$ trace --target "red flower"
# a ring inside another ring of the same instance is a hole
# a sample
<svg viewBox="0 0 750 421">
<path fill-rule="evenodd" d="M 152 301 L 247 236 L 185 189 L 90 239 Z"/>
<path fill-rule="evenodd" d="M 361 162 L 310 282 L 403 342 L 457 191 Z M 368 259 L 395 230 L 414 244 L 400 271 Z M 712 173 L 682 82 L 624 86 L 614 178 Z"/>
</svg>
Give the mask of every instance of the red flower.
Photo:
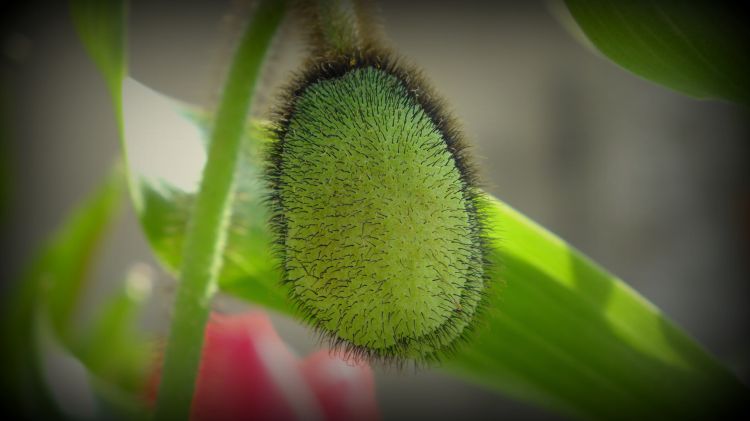
<svg viewBox="0 0 750 421">
<path fill-rule="evenodd" d="M 324 420 L 374 420 L 378 418 L 372 370 L 366 364 L 347 362 L 322 350 L 300 361 L 279 337 L 265 314 L 261 312 L 250 312 L 236 315 L 213 314 L 206 328 L 202 359 L 193 402 L 191 419 L 195 421 L 210 420 L 214 421 L 254 419 L 273 420 L 315 419 Z"/>
</svg>

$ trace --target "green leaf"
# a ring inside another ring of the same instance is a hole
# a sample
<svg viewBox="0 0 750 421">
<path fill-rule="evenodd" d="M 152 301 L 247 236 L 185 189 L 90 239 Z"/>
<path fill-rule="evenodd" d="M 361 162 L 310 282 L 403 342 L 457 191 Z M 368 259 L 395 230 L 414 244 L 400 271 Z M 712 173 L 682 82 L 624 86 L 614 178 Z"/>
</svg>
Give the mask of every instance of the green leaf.
<svg viewBox="0 0 750 421">
<path fill-rule="evenodd" d="M 70 8 L 74 26 L 88 53 L 104 77 L 112 97 L 115 108 L 119 111 L 121 100 L 121 87 L 122 81 L 127 72 L 125 53 L 125 2 L 121 0 L 70 0 Z"/>
<path fill-rule="evenodd" d="M 56 340 L 69 344 L 71 340 L 69 322 L 88 271 L 106 229 L 111 225 L 119 207 L 123 190 L 122 171 L 116 170 L 103 185 L 88 198 L 69 216 L 56 234 L 49 240 L 5 299 L 0 330 L 3 338 L 12 338 L 2 349 L 1 361 L 4 396 L 9 397 L 26 413 L 41 417 L 57 417 L 57 410 L 43 382 L 41 370 L 37 363 L 41 350 L 37 349 L 36 326 L 39 312 L 49 317 L 49 323 Z"/>
<path fill-rule="evenodd" d="M 55 332 L 67 345 L 72 339 L 70 328 L 70 323 L 82 292 L 86 285 L 87 272 L 93 261 L 105 230 L 109 225 L 120 208 L 124 187 L 122 180 L 122 170 L 118 167 L 94 198 L 90 199 L 82 205 L 80 220 L 76 220 L 67 224 L 63 232 L 57 236 L 51 251 L 41 266 L 43 271 L 40 275 L 42 279 L 44 291 L 48 296 L 47 301 L 49 312 Z"/>
<path fill-rule="evenodd" d="M 596 265 L 570 246 L 497 199 L 488 198 L 492 241 L 492 258 L 499 269 L 494 279 L 496 284 L 490 294 L 485 323 L 478 330 L 472 342 L 446 365 L 448 370 L 526 400 L 539 403 L 572 415 L 601 419 L 674 419 L 710 418 L 732 413 L 748 396 L 748 390 L 731 374 L 652 305 L 625 284 Z"/>
<path fill-rule="evenodd" d="M 572 15 L 586 35 L 597 48 L 614 62 L 640 76 L 689 95 L 701 98 L 720 98 L 750 105 L 750 57 L 747 53 L 748 31 L 747 20 L 747 7 L 739 2 L 681 1 L 635 1 L 565 0 Z"/>
<path fill-rule="evenodd" d="M 126 300 L 120 295 L 104 306 L 93 328 L 86 332 L 84 342 L 71 328 L 71 320 L 107 229 L 113 224 L 120 208 L 125 186 L 122 167 L 118 166 L 99 188 L 83 201 L 71 214 L 38 254 L 3 302 L 0 335 L 9 339 L 2 349 L 0 359 L 2 394 L 19 414 L 35 419 L 67 419 L 84 409 L 96 411 L 101 418 L 143 418 L 144 404 L 130 392 L 139 391 L 143 387 L 146 364 L 149 355 L 145 339 L 134 331 L 132 323 L 136 307 L 142 299 L 129 287 Z M 96 401 L 95 408 L 80 408 L 80 398 Z M 68 390 L 75 394 L 75 400 L 64 394 Z"/>
<path fill-rule="evenodd" d="M 40 373 L 43 383 L 44 390 L 54 402 L 54 417 L 69 420 L 92 419 L 110 419 L 127 420 L 146 419 L 147 409 L 143 395 L 125 391 L 107 379 L 103 379 L 93 372 L 59 340 L 53 329 L 44 302 L 48 296 L 42 293 L 38 295 L 38 305 L 35 312 L 35 323 L 33 335 L 35 340 L 36 362 L 40 368 Z M 43 417 L 38 413 L 26 412 L 31 419 L 49 419 L 50 413 Z M 38 409 L 39 395 L 33 395 L 34 410 Z"/>
<path fill-rule="evenodd" d="M 142 395 L 153 357 L 152 352 L 153 344 L 146 335 L 137 329 L 137 320 L 142 304 L 149 294 L 152 282 L 150 268 L 144 265 L 136 265 L 131 270 L 121 288 L 101 306 L 75 347 L 73 351 L 91 373 L 122 391 L 137 395 Z"/>
</svg>

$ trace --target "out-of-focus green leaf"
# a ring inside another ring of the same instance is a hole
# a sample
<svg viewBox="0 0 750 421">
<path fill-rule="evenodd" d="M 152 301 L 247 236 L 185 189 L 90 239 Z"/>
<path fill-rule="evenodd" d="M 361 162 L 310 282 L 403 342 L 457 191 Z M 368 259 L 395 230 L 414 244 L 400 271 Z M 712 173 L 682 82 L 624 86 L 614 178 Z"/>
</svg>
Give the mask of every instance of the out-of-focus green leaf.
<svg viewBox="0 0 750 421">
<path fill-rule="evenodd" d="M 489 198 L 492 259 L 498 269 L 490 295 L 486 317 L 469 346 L 464 347 L 455 358 L 446 364 L 448 370 L 515 396 L 573 415 L 595 419 L 709 419 L 733 414 L 750 396 L 748 390 L 731 374 L 652 305 L 625 284 L 593 263 L 569 245 L 497 199 Z"/>
<path fill-rule="evenodd" d="M 153 344 L 137 327 L 137 319 L 141 306 L 150 293 L 151 284 L 150 271 L 147 266 L 136 265 L 128 275 L 123 287 L 113 296 L 102 305 L 98 312 L 92 319 L 93 323 L 86 330 L 81 340 L 77 341 L 74 352 L 90 372 L 122 390 L 138 395 L 142 395 L 153 357 L 152 352 Z"/>
<path fill-rule="evenodd" d="M 637 1 L 565 0 L 572 15 L 586 35 L 597 48 L 614 62 L 640 76 L 695 97 L 704 98 L 720 98 L 750 105 L 750 55 L 746 52 L 750 33 L 748 29 L 748 6 L 743 2 L 711 1 L 663 1 L 655 0 Z"/>
<path fill-rule="evenodd" d="M 3 311 L 0 330 L 4 339 L 0 357 L 2 372 L 3 397 L 8 398 L 22 409 L 23 413 L 45 418 L 58 416 L 57 407 L 53 403 L 43 382 L 41 370 L 37 363 L 40 357 L 35 338 L 37 314 L 43 306 L 43 313 L 49 316 L 51 328 L 56 336 L 69 343 L 68 322 L 79 296 L 79 292 L 105 230 L 112 222 L 120 203 L 123 190 L 122 172 L 118 170 L 91 196 L 84 201 L 66 220 L 60 229 L 39 253 L 20 280 L 3 300 Z"/>
<path fill-rule="evenodd" d="M 82 360 L 60 341 L 52 325 L 46 301 L 49 297 L 46 290 L 37 294 L 34 322 L 34 333 L 35 359 L 46 396 L 52 400 L 57 417 L 68 420 L 97 419 L 127 420 L 146 419 L 148 411 L 142 392 L 145 381 L 140 385 L 141 393 L 135 393 L 131 390 L 123 389 L 121 379 L 109 372 L 95 372 Z M 109 357 L 120 363 L 124 362 L 120 357 L 124 351 L 118 349 Z M 129 349 L 133 349 L 134 343 L 126 343 Z M 109 334 L 110 339 L 118 334 Z M 100 374 L 109 375 L 104 379 Z M 143 367 L 139 367 L 137 371 L 143 371 Z M 139 340 L 138 336 L 131 339 Z M 34 420 L 39 417 L 31 416 Z"/>
<path fill-rule="evenodd" d="M 71 345 L 71 319 L 77 306 L 87 279 L 87 274 L 100 243 L 102 235 L 113 219 L 122 202 L 124 187 L 122 180 L 122 169 L 118 167 L 95 196 L 82 204 L 80 212 L 63 227 L 63 231 L 56 236 L 48 253 L 44 255 L 44 262 L 39 265 L 40 286 L 48 297 L 47 302 L 48 310 L 55 332 L 66 345 Z"/>
<path fill-rule="evenodd" d="M 121 102 L 121 89 L 122 81 L 127 73 L 125 53 L 125 2 L 121 0 L 70 0 L 70 10 L 75 27 L 88 53 L 95 63 L 104 77 L 112 97 L 115 108 L 119 110 Z"/>
</svg>

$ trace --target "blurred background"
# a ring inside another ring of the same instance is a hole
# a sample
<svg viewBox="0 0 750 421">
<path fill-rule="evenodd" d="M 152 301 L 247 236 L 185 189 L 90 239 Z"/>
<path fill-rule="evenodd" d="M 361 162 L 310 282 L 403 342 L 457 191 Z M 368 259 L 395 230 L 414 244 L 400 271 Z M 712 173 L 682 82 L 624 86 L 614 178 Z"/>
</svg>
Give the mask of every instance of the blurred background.
<svg viewBox="0 0 750 421">
<path fill-rule="evenodd" d="M 643 294 L 747 382 L 750 377 L 749 295 L 750 291 L 750 181 L 747 164 L 749 131 L 747 110 L 727 103 L 691 99 L 641 79 L 621 69 L 579 41 L 562 4 L 554 2 L 409 2 L 379 1 L 386 36 L 393 48 L 421 68 L 454 110 L 474 148 L 487 190 L 571 243 Z M 72 207 L 100 182 L 119 153 L 115 119 L 103 80 L 86 55 L 72 28 L 65 2 L 2 2 L 0 73 L 1 92 L 0 167 L 8 181 L 0 189 L 3 291 Z M 130 1 L 128 44 L 130 74 L 142 83 L 173 97 L 202 106 L 214 106 L 246 7 L 227 1 Z M 555 417 L 541 409 L 515 402 L 430 369 L 411 374 L 379 369 L 376 373 L 378 398 L 384 418 L 458 418 L 470 414 L 475 418 L 546 419 Z M 90 317 L 90 308 L 117 285 L 134 262 L 144 262 L 156 270 L 155 296 L 144 313 L 143 329 L 163 335 L 167 330 L 174 281 L 158 269 L 129 206 L 103 252 L 79 318 Z M 253 112 L 262 116 L 284 82 L 305 56 L 302 34 L 290 19 L 277 40 Z M 314 337 L 295 322 L 280 316 L 273 319 L 281 334 L 302 355 L 315 348 Z M 237 308 L 243 305 L 221 296 L 217 308 Z"/>
</svg>

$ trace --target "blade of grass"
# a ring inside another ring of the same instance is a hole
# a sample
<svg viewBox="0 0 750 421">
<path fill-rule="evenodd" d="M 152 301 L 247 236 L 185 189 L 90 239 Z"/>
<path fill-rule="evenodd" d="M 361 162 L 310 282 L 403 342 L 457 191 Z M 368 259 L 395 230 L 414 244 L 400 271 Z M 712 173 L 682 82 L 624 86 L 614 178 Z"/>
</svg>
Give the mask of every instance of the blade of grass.
<svg viewBox="0 0 750 421">
<path fill-rule="evenodd" d="M 194 207 L 187 229 L 178 290 L 174 310 L 173 319 L 166 351 L 156 411 L 156 419 L 188 419 L 203 342 L 203 329 L 208 317 L 210 299 L 216 289 L 230 208 L 230 196 L 240 143 L 257 77 L 268 46 L 284 13 L 284 3 L 276 0 L 265 0 L 260 3 L 239 43 L 229 74 L 214 125 L 206 164 Z"/>
</svg>

